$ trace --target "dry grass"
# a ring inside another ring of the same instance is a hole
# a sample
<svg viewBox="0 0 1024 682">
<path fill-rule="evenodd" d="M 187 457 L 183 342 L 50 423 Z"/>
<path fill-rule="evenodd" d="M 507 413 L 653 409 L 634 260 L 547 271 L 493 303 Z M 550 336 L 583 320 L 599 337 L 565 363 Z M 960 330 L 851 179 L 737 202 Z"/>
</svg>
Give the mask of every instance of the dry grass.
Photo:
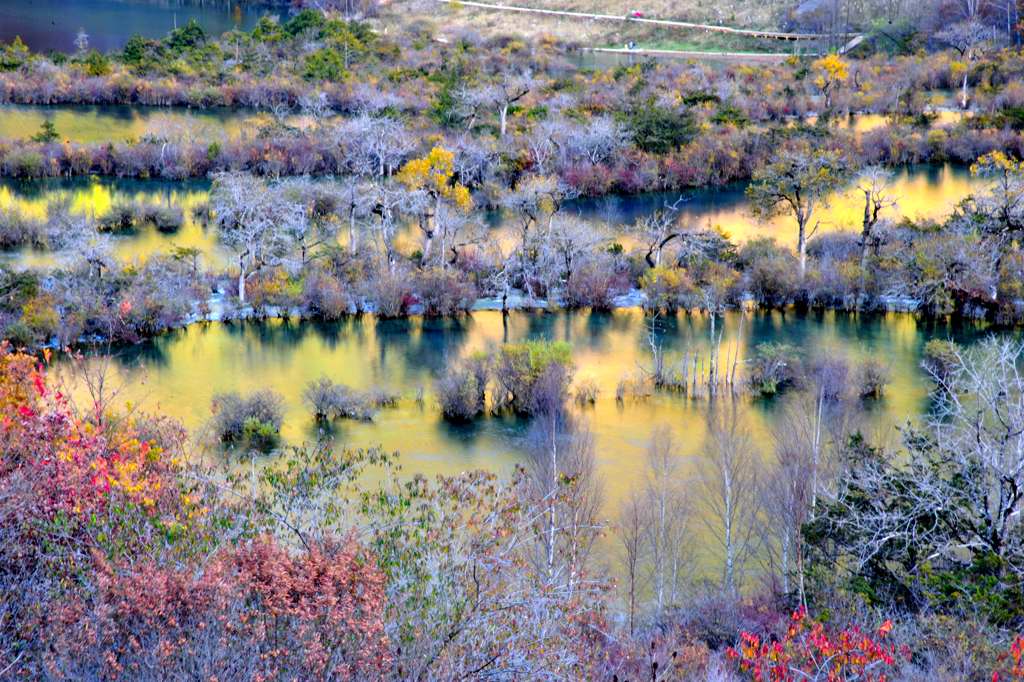
<svg viewBox="0 0 1024 682">
<path fill-rule="evenodd" d="M 511 4 L 538 8 L 624 16 L 635 10 L 642 11 L 646 17 L 725 25 L 741 28 L 776 28 L 776 19 L 786 3 L 775 0 L 764 2 L 754 2 L 750 0 L 506 0 Z"/>
<path fill-rule="evenodd" d="M 425 19 L 434 23 L 441 32 L 473 31 L 482 35 L 520 35 L 534 38 L 544 35 L 590 47 L 617 47 L 632 41 L 639 47 L 705 51 L 784 51 L 789 46 L 775 42 L 632 23 L 556 17 L 516 12 L 505 12 L 439 3 L 428 0 L 414 0 L 393 5 L 397 19 L 404 21 Z M 778 29 L 778 17 L 789 4 L 775 0 L 760 3 L 749 0 L 622 0 L 481 0 L 518 6 L 624 16 L 634 10 L 642 11 L 646 17 L 678 20 L 732 26 L 737 28 Z"/>
</svg>

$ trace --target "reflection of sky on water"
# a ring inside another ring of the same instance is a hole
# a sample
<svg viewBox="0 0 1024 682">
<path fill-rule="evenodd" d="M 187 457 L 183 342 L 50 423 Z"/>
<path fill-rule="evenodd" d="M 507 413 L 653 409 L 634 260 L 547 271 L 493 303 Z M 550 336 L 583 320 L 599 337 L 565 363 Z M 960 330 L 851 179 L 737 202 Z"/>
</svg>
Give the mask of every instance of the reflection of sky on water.
<svg viewBox="0 0 1024 682">
<path fill-rule="evenodd" d="M 116 253 L 122 260 L 143 260 L 154 253 L 168 252 L 172 245 L 196 247 L 202 251 L 208 265 L 221 266 L 228 262 L 227 253 L 217 245 L 216 234 L 191 219 L 191 209 L 208 199 L 209 181 L 199 180 L 180 182 L 103 178 L 30 181 L 0 180 L 0 210 L 17 210 L 33 216 L 44 216 L 48 201 L 67 198 L 76 213 L 102 216 L 114 203 L 131 201 L 180 206 L 185 209 L 186 224 L 176 233 L 167 235 L 150 228 L 139 229 L 138 234 L 116 238 Z M 566 214 L 609 225 L 611 234 L 618 235 L 623 227 L 681 197 L 679 220 L 692 227 L 719 227 L 738 243 L 761 236 L 771 236 L 782 244 L 795 245 L 796 237 L 792 219 L 785 215 L 766 222 L 759 222 L 750 215 L 741 183 L 723 187 L 684 192 L 605 197 L 570 201 L 563 209 Z M 961 199 L 984 185 L 964 168 L 945 166 L 921 166 L 897 171 L 891 190 L 900 203 L 888 216 L 942 219 Z M 836 195 L 827 207 L 820 208 L 811 222 L 820 221 L 820 232 L 844 229 L 857 229 L 862 213 L 860 198 L 851 190 Z M 498 239 L 515 239 L 515 227 L 500 214 L 491 213 L 482 217 Z M 8 258 L 29 266 L 44 266 L 54 261 L 54 254 L 25 252 L 9 254 Z M 399 246 L 410 252 L 418 246 L 419 232 L 412 227 L 399 235 Z M 348 230 L 341 230 L 340 240 L 346 238 Z"/>
<path fill-rule="evenodd" d="M 334 437 L 353 446 L 379 445 L 402 453 L 407 472 L 454 473 L 468 468 L 485 467 L 505 471 L 520 459 L 525 423 L 515 418 L 491 417 L 467 427 L 447 425 L 441 418 L 431 387 L 444 367 L 468 354 L 497 346 L 505 339 L 548 338 L 572 343 L 577 378 L 596 381 L 601 392 L 596 406 L 581 411 L 595 433 L 600 470 L 606 482 L 609 505 L 616 505 L 638 479 L 645 446 L 655 426 L 668 423 L 680 441 L 680 455 L 690 462 L 703 443 L 706 403 L 659 393 L 642 402 L 615 403 L 616 384 L 623 378 L 651 365 L 645 320 L 638 309 L 609 313 L 512 314 L 504 324 L 500 313 L 481 312 L 459 320 L 425 321 L 420 319 L 383 321 L 368 317 L 329 324 L 267 324 L 198 325 L 119 352 L 113 367 L 116 379 L 128 385 L 121 398 L 179 418 L 192 430 L 207 422 L 211 397 L 217 392 L 273 389 L 285 397 L 287 410 L 283 436 L 294 443 L 314 438 L 317 430 L 300 398 L 305 384 L 323 375 L 359 389 L 383 387 L 403 395 L 399 408 L 381 410 L 374 422 L 338 422 Z M 741 364 L 755 345 L 768 341 L 791 344 L 808 357 L 823 353 L 856 361 L 875 357 L 888 365 L 893 377 L 885 398 L 868 413 L 865 425 L 870 433 L 892 439 L 896 425 L 920 413 L 927 404 L 928 383 L 919 368 L 921 348 L 927 339 L 955 334 L 967 341 L 981 334 L 979 330 L 964 332 L 943 326 L 927 329 L 908 314 L 860 318 L 834 313 L 807 315 L 778 312 L 743 316 L 727 314 L 721 356 L 738 354 Z M 707 318 L 682 315 L 660 322 L 658 333 L 670 362 L 698 349 L 706 356 L 709 347 Z M 750 427 L 760 448 L 768 450 L 772 421 L 780 410 L 779 401 L 754 401 L 750 406 Z M 426 396 L 423 405 L 414 400 L 421 388 Z"/>
<path fill-rule="evenodd" d="M 162 38 L 174 28 L 183 26 L 194 18 L 208 34 L 219 35 L 235 28 L 251 29 L 267 9 L 241 3 L 205 3 L 192 0 L 6 0 L 0 3 L 0 41 L 8 42 L 19 36 L 32 49 L 39 52 L 56 51 L 71 53 L 76 50 L 75 39 L 80 29 L 89 35 L 89 46 L 104 52 L 121 49 L 131 36 L 138 34 L 150 38 Z"/>
</svg>

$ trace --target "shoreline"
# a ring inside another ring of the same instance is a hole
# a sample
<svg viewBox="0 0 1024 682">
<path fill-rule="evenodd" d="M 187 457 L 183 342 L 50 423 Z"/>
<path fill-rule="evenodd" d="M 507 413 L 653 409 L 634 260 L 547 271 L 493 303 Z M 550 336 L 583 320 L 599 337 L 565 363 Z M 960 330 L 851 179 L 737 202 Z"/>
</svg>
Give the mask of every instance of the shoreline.
<svg viewBox="0 0 1024 682">
<path fill-rule="evenodd" d="M 229 324 L 244 322 L 295 321 L 300 323 L 313 322 L 328 322 L 368 315 L 376 315 L 373 304 L 365 301 L 358 307 L 351 307 L 346 315 L 329 320 L 296 307 L 285 309 L 280 306 L 267 306 L 260 311 L 252 307 L 232 308 L 226 305 L 227 300 L 223 294 L 216 294 L 205 300 L 210 312 L 203 313 L 198 310 L 184 319 L 179 325 L 168 327 L 160 332 L 132 343 L 121 341 L 112 343 L 107 337 L 95 336 L 80 338 L 74 346 L 62 346 L 53 339 L 28 351 L 94 348 L 104 343 L 128 347 L 149 342 L 175 331 L 185 330 L 192 326 L 213 323 Z M 618 310 L 643 310 L 648 297 L 642 290 L 634 289 L 613 298 L 608 308 L 567 307 L 556 300 L 531 298 L 519 292 L 511 294 L 503 304 L 502 297 L 478 297 L 469 308 L 456 315 L 425 317 L 422 304 L 411 304 L 404 315 L 379 318 L 383 320 L 434 319 L 453 319 L 476 312 L 576 312 L 589 311 L 610 312 Z M 811 307 L 806 310 L 864 315 L 885 315 L 889 314 L 916 315 L 921 303 L 908 297 L 887 296 L 880 299 L 881 305 L 856 311 L 835 307 Z M 797 304 L 791 303 L 782 308 L 755 305 L 752 295 L 746 294 L 739 305 L 728 305 L 722 313 L 738 312 L 749 313 L 795 309 Z M 985 321 L 983 309 L 977 308 L 975 316 L 965 315 L 959 319 L 976 323 Z M 703 315 L 704 311 L 680 308 L 676 312 L 696 313 Z M 1021 325 L 1010 325 L 1006 328 L 1015 328 Z"/>
</svg>

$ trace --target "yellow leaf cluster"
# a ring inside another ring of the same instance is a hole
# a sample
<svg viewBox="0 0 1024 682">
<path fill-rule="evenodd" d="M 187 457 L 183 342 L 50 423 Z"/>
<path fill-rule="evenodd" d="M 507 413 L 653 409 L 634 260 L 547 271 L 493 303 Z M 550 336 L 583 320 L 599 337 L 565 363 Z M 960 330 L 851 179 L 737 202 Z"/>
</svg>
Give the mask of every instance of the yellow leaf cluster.
<svg viewBox="0 0 1024 682">
<path fill-rule="evenodd" d="M 813 63 L 813 67 L 822 73 L 818 78 L 823 78 L 826 83 L 841 83 L 846 81 L 849 76 L 849 68 L 847 62 L 835 54 L 829 54 L 817 60 Z"/>
<path fill-rule="evenodd" d="M 409 160 L 397 174 L 398 181 L 410 189 L 421 189 L 450 200 L 462 210 L 469 210 L 472 206 L 472 201 L 468 188 L 454 180 L 454 153 L 440 146 L 434 146 L 426 157 Z"/>
</svg>

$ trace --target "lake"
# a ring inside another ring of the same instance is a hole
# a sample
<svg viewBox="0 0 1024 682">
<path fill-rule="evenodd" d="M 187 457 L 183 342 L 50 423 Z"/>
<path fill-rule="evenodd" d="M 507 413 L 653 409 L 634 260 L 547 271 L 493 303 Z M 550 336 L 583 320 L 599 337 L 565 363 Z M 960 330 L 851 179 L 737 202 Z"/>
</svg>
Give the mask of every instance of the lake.
<svg viewBox="0 0 1024 682">
<path fill-rule="evenodd" d="M 529 421 L 508 416 L 485 417 L 469 425 L 452 425 L 443 420 L 432 387 L 443 368 L 474 352 L 525 339 L 563 340 L 572 345 L 576 380 L 592 379 L 601 390 L 595 406 L 575 410 L 594 433 L 598 469 L 606 488 L 606 509 L 612 514 L 641 478 L 645 448 L 654 428 L 667 424 L 677 439 L 679 456 L 692 476 L 702 470 L 698 457 L 704 442 L 708 401 L 657 392 L 648 399 L 615 401 L 617 382 L 651 367 L 649 335 L 652 330 L 670 360 L 696 349 L 706 354 L 710 348 L 707 317 L 681 314 L 653 324 L 636 308 L 605 313 L 572 312 L 524 313 L 478 312 L 460 319 L 379 320 L 369 315 L 332 324 L 279 322 L 196 325 L 89 361 L 94 369 L 106 364 L 109 385 L 124 385 L 116 400 L 174 416 L 201 435 L 210 417 L 210 401 L 217 392 L 271 389 L 283 395 L 287 407 L 282 436 L 291 444 L 314 440 L 321 434 L 300 396 L 307 383 L 323 375 L 357 389 L 384 387 L 402 395 L 397 408 L 382 409 L 373 422 L 337 421 L 332 435 L 337 443 L 357 447 L 379 446 L 401 452 L 406 473 L 449 474 L 481 467 L 505 473 L 525 459 L 523 444 Z M 898 437 L 897 426 L 920 415 L 928 406 L 930 383 L 920 368 L 923 346 L 930 338 L 953 338 L 968 344 L 987 335 L 985 326 L 960 327 L 923 322 L 907 314 L 860 316 L 830 312 L 806 314 L 776 312 L 726 313 L 721 351 L 745 359 L 760 342 L 786 343 L 800 349 L 804 357 L 846 358 L 853 364 L 870 357 L 884 362 L 892 377 L 883 399 L 866 403 L 861 418 L 862 430 L 873 440 L 892 443 Z M 772 430 L 793 394 L 771 400 L 719 397 L 716 404 L 734 406 L 746 412 L 747 423 L 761 457 L 770 454 Z M 56 366 L 61 373 L 69 370 L 66 360 Z"/>
<path fill-rule="evenodd" d="M 216 108 L 199 110 L 176 107 L 105 105 L 8 105 L 0 105 L 0 138 L 27 139 L 39 132 L 44 121 L 52 122 L 61 140 L 83 143 L 137 141 L 148 135 L 176 140 L 196 140 L 205 143 L 248 135 L 255 136 L 259 129 L 273 120 L 270 113 Z M 296 116 L 291 123 L 298 122 Z"/>
<path fill-rule="evenodd" d="M 29 181 L 0 180 L 0 210 L 18 210 L 30 215 L 43 216 L 50 201 L 65 200 L 77 214 L 101 216 L 118 202 L 134 201 L 183 207 L 186 215 L 185 225 L 174 234 L 163 234 L 151 228 L 143 228 L 133 235 L 115 237 L 115 252 L 123 261 L 143 260 L 155 253 L 166 253 L 174 245 L 200 248 L 208 266 L 226 266 L 229 254 L 217 243 L 216 232 L 191 219 L 191 209 L 208 199 L 209 180 L 173 181 L 100 178 L 49 179 Z M 581 199 L 566 203 L 563 212 L 606 226 L 611 239 L 622 236 L 624 226 L 683 197 L 679 205 L 681 222 L 694 227 L 719 227 L 738 243 L 761 236 L 771 236 L 783 244 L 794 246 L 797 238 L 791 217 L 784 216 L 760 222 L 751 215 L 744 193 L 745 183 L 736 183 L 728 186 L 677 193 L 661 193 Z M 900 203 L 887 217 L 906 216 L 915 219 L 943 219 L 961 199 L 985 186 L 985 181 L 972 177 L 966 168 L 950 165 L 902 168 L 896 171 L 891 190 Z M 821 232 L 858 229 L 862 214 L 862 198 L 849 189 L 834 196 L 829 206 L 816 212 Z M 58 262 L 60 255 L 23 249 L 5 254 L 8 260 L 29 267 L 46 267 Z M 481 219 L 497 231 L 495 237 L 513 239 L 512 228 L 505 226 L 506 215 L 481 213 Z M 400 236 L 401 247 L 410 251 L 416 248 L 417 232 L 412 228 Z"/>
<path fill-rule="evenodd" d="M 138 34 L 148 38 L 162 38 L 170 31 L 195 19 L 209 35 L 218 35 L 233 29 L 250 30 L 267 11 L 280 16 L 286 16 L 280 8 L 269 8 L 258 3 L 229 0 L 0 0 L 0 41 L 8 42 L 19 36 L 34 51 L 44 52 L 49 51 L 74 52 L 76 35 L 83 29 L 88 36 L 88 46 L 102 52 L 120 50 L 131 36 Z"/>
</svg>

